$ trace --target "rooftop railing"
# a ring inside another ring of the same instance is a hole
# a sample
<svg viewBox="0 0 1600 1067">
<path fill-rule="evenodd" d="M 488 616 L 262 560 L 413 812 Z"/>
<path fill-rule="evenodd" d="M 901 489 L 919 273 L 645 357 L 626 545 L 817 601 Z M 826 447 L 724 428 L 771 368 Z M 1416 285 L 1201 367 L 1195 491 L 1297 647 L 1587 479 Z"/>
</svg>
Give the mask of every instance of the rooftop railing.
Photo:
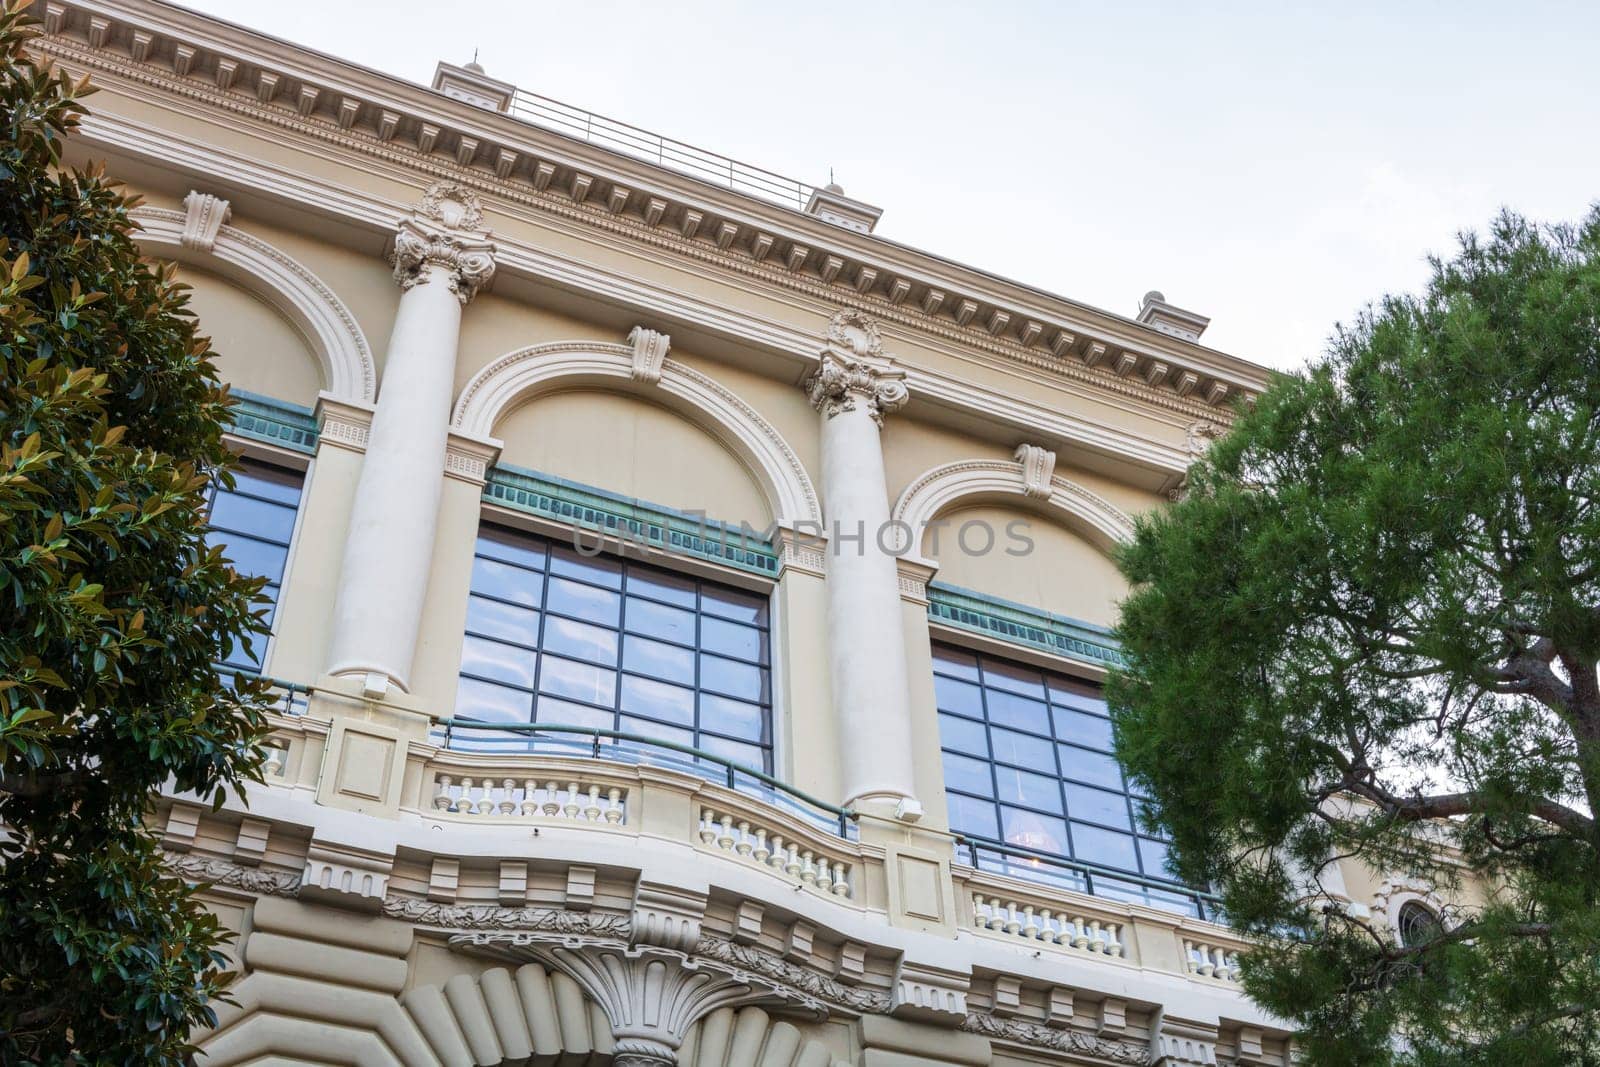
<svg viewBox="0 0 1600 1067">
<path fill-rule="evenodd" d="M 513 98 L 509 113 L 523 121 L 707 181 L 747 195 L 751 195 L 789 207 L 804 209 L 814 187 L 771 171 L 761 168 L 518 88 Z"/>
</svg>

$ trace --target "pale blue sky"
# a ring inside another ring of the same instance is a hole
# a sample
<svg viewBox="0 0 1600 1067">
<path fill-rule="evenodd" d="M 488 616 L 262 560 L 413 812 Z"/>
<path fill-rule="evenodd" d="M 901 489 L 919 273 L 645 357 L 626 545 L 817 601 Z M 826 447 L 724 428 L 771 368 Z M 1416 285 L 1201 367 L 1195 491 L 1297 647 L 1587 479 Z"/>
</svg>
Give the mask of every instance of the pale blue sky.
<svg viewBox="0 0 1600 1067">
<path fill-rule="evenodd" d="M 884 207 L 881 235 L 1127 315 L 1148 288 L 1214 319 L 1205 342 L 1274 367 L 1297 367 L 1319 351 L 1333 324 L 1384 292 L 1421 286 L 1426 252 L 1448 250 L 1458 228 L 1479 227 L 1503 204 L 1540 219 L 1575 219 L 1600 197 L 1600 3 L 1068 3 L 824 2 L 756 5 L 713 0 L 457 0 L 424 4 L 371 0 L 187 0 L 194 8 L 415 81 L 428 82 L 438 58 L 465 63 L 476 47 L 488 73 L 522 87 L 817 184 L 832 166 L 848 193 Z"/>
</svg>

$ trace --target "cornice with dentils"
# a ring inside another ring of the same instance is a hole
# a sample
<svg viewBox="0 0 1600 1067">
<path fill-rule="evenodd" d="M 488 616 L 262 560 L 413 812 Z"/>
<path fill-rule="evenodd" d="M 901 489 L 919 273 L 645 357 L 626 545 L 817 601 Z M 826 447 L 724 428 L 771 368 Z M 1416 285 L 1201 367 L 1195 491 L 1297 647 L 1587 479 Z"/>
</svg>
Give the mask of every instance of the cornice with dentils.
<svg viewBox="0 0 1600 1067">
<path fill-rule="evenodd" d="M 46 49 L 113 69 L 131 65 L 222 106 L 234 101 L 284 112 L 307 132 L 342 133 L 341 143 L 403 149 L 468 172 L 483 185 L 515 188 L 534 202 L 608 227 L 664 238 L 701 258 L 709 255 L 847 305 L 865 308 L 888 320 L 1072 378 L 1198 415 L 1260 391 L 1270 372 L 1235 357 L 1159 333 L 1143 324 L 777 206 L 445 97 L 433 90 L 154 0 L 46 0 Z"/>
</svg>

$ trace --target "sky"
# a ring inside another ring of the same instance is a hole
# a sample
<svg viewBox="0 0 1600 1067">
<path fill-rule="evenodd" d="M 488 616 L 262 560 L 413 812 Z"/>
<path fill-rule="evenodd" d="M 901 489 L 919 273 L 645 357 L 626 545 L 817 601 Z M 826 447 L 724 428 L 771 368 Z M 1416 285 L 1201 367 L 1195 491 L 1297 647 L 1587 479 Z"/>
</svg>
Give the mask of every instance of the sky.
<svg viewBox="0 0 1600 1067">
<path fill-rule="evenodd" d="M 1502 206 L 1546 222 L 1581 218 L 1600 195 L 1600 2 L 1534 2 L 1136 3 L 825 0 L 777 5 L 709 0 L 453 0 L 449 4 L 387 0 L 186 0 L 186 6 L 413 81 L 429 83 L 437 60 L 465 63 L 475 54 L 493 78 L 817 185 L 833 174 L 849 195 L 884 208 L 879 235 L 1089 304 L 1131 316 L 1148 289 L 1212 319 L 1203 343 L 1281 370 L 1316 358 L 1334 327 L 1386 292 L 1418 291 L 1428 280 L 1427 254 L 1450 252 L 1461 229 L 1482 229 Z"/>
</svg>

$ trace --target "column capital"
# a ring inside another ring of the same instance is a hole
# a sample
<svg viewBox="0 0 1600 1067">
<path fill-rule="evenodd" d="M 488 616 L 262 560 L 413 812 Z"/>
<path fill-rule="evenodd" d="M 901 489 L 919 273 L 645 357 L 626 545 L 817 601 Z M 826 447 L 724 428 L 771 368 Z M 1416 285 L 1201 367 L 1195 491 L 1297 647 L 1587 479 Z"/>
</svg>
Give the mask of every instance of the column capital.
<svg viewBox="0 0 1600 1067">
<path fill-rule="evenodd" d="M 881 428 L 885 415 L 903 406 L 909 398 L 904 374 L 884 352 L 876 321 L 858 310 L 846 309 L 835 314 L 830 321 L 817 369 L 804 380 L 803 386 L 813 406 L 829 418 L 862 407 Z"/>
<path fill-rule="evenodd" d="M 481 206 L 475 193 L 453 182 L 437 182 L 431 185 L 413 212 L 398 223 L 391 259 L 396 283 L 405 291 L 429 279 L 431 266 L 445 272 L 447 287 L 465 304 L 490 281 L 495 271 L 494 247 L 484 226 Z"/>
</svg>

